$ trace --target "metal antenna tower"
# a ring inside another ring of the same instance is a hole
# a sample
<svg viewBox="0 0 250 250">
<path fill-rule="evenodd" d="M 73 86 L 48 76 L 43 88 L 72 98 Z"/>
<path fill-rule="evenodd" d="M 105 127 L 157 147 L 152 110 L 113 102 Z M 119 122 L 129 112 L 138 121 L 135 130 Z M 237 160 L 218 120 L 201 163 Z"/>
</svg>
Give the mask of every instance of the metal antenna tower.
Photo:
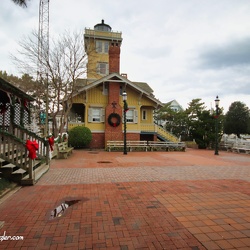
<svg viewBox="0 0 250 250">
<path fill-rule="evenodd" d="M 38 41 L 38 72 L 40 76 L 44 78 L 47 72 L 47 66 L 49 59 L 49 0 L 40 0 L 39 13 L 39 22 Z"/>
<path fill-rule="evenodd" d="M 46 115 L 44 131 L 44 135 L 48 137 L 48 75 L 49 53 L 49 0 L 40 0 L 39 11 L 39 21 L 38 42 L 38 69 L 37 73 L 38 75 L 38 79 L 41 84 L 43 84 L 46 89 L 45 93 L 46 107 Z"/>
</svg>

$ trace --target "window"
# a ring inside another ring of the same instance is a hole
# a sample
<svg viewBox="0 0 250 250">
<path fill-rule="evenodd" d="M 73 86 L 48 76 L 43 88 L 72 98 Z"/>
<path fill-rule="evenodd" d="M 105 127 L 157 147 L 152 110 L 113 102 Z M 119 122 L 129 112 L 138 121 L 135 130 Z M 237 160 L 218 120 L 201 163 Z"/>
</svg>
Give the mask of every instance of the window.
<svg viewBox="0 0 250 250">
<path fill-rule="evenodd" d="M 123 92 L 123 86 L 120 86 L 120 96 L 122 96 Z"/>
<path fill-rule="evenodd" d="M 108 53 L 109 51 L 109 42 L 104 42 L 104 53 Z"/>
<path fill-rule="evenodd" d="M 96 51 L 97 53 L 101 53 L 102 51 L 102 42 L 100 41 L 96 41 Z"/>
<path fill-rule="evenodd" d="M 138 123 L 138 114 L 137 110 L 133 109 L 129 109 L 126 113 L 126 122 L 131 123 Z M 123 120 L 124 122 L 124 117 Z"/>
<path fill-rule="evenodd" d="M 88 122 L 104 122 L 104 116 L 105 112 L 103 108 L 95 107 L 91 108 L 89 108 L 88 113 Z"/>
<path fill-rule="evenodd" d="M 108 75 L 109 71 L 109 69 L 108 65 L 109 67 L 108 63 L 103 62 L 99 62 L 97 65 L 97 73 L 103 75 Z"/>
<path fill-rule="evenodd" d="M 142 110 L 142 120 L 147 120 L 147 114 L 146 110 Z"/>
<path fill-rule="evenodd" d="M 109 42 L 105 41 L 103 41 L 97 40 L 96 43 L 96 52 L 99 53 L 103 53 L 108 54 L 109 48 Z"/>
<path fill-rule="evenodd" d="M 108 88 L 109 90 L 108 85 L 107 83 L 103 83 L 103 95 L 108 95 Z"/>
</svg>

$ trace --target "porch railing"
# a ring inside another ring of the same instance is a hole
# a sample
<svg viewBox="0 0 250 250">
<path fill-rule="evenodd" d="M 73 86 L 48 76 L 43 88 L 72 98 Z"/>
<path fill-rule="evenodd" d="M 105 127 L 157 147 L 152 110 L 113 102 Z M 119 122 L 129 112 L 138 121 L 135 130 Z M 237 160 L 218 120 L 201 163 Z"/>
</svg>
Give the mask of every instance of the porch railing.
<svg viewBox="0 0 250 250">
<path fill-rule="evenodd" d="M 10 126 L 5 128 L 4 130 L 0 129 L 0 150 L 1 148 L 0 157 L 3 159 L 25 170 L 30 167 L 30 161 L 28 157 L 28 153 L 26 147 L 26 141 L 29 140 L 33 141 L 35 139 L 38 144 L 38 149 L 37 153 L 38 159 L 44 160 L 49 165 L 49 145 L 47 140 L 38 136 L 34 133 L 18 125 L 13 125 L 13 127 Z"/>
<path fill-rule="evenodd" d="M 161 127 L 155 124 L 141 124 L 141 131 L 144 132 L 151 132 L 156 133 L 165 139 L 172 142 L 177 142 L 179 141 L 177 137 L 169 132 L 165 130 Z"/>
</svg>

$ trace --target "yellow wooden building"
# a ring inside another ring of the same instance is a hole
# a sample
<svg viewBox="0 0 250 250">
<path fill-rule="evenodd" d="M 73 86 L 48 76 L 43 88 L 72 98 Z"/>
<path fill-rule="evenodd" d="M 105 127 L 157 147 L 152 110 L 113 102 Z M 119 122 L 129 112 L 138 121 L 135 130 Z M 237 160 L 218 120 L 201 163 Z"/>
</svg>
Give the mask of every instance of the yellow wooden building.
<svg viewBox="0 0 250 250">
<path fill-rule="evenodd" d="M 134 82 L 128 79 L 127 74 L 120 74 L 120 51 L 122 40 L 122 34 L 119 32 L 113 32 L 110 26 L 106 24 L 102 22 L 94 26 L 94 29 L 85 29 L 85 49 L 88 55 L 87 75 L 87 79 L 78 79 L 77 90 L 73 98 L 73 104 L 68 119 L 68 130 L 75 126 L 86 126 L 92 131 L 92 137 L 91 148 L 104 148 L 108 140 L 123 140 L 124 125 L 122 92 L 126 91 L 127 95 L 128 110 L 126 113 L 127 135 L 127 140 L 157 140 L 158 137 L 162 140 L 176 141 L 175 137 L 165 131 L 154 123 L 153 114 L 154 110 L 162 106 L 162 103 L 154 97 L 153 91 L 147 83 L 143 82 Z"/>
</svg>

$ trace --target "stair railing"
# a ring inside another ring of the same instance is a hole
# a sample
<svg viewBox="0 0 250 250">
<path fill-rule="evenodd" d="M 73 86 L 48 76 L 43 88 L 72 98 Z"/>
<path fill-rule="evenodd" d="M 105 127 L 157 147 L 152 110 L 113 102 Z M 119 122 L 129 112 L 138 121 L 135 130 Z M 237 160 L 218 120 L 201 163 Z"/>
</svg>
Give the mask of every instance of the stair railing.
<svg viewBox="0 0 250 250">
<path fill-rule="evenodd" d="M 49 165 L 49 146 L 48 141 L 40 137 L 34 133 L 20 126 L 15 124 L 10 132 L 7 126 L 4 130 L 0 129 L 0 150 L 1 148 L 0 157 L 3 159 L 25 170 L 31 167 L 32 165 L 28 156 L 28 152 L 26 146 L 26 141 L 29 140 L 33 141 L 34 139 L 38 143 L 39 149 L 38 147 L 37 155 L 38 159 L 44 160 Z"/>
<path fill-rule="evenodd" d="M 160 126 L 159 125 L 155 125 L 155 130 L 159 135 L 168 140 L 174 142 L 178 142 L 179 140 L 176 136 L 165 130 Z"/>
</svg>

